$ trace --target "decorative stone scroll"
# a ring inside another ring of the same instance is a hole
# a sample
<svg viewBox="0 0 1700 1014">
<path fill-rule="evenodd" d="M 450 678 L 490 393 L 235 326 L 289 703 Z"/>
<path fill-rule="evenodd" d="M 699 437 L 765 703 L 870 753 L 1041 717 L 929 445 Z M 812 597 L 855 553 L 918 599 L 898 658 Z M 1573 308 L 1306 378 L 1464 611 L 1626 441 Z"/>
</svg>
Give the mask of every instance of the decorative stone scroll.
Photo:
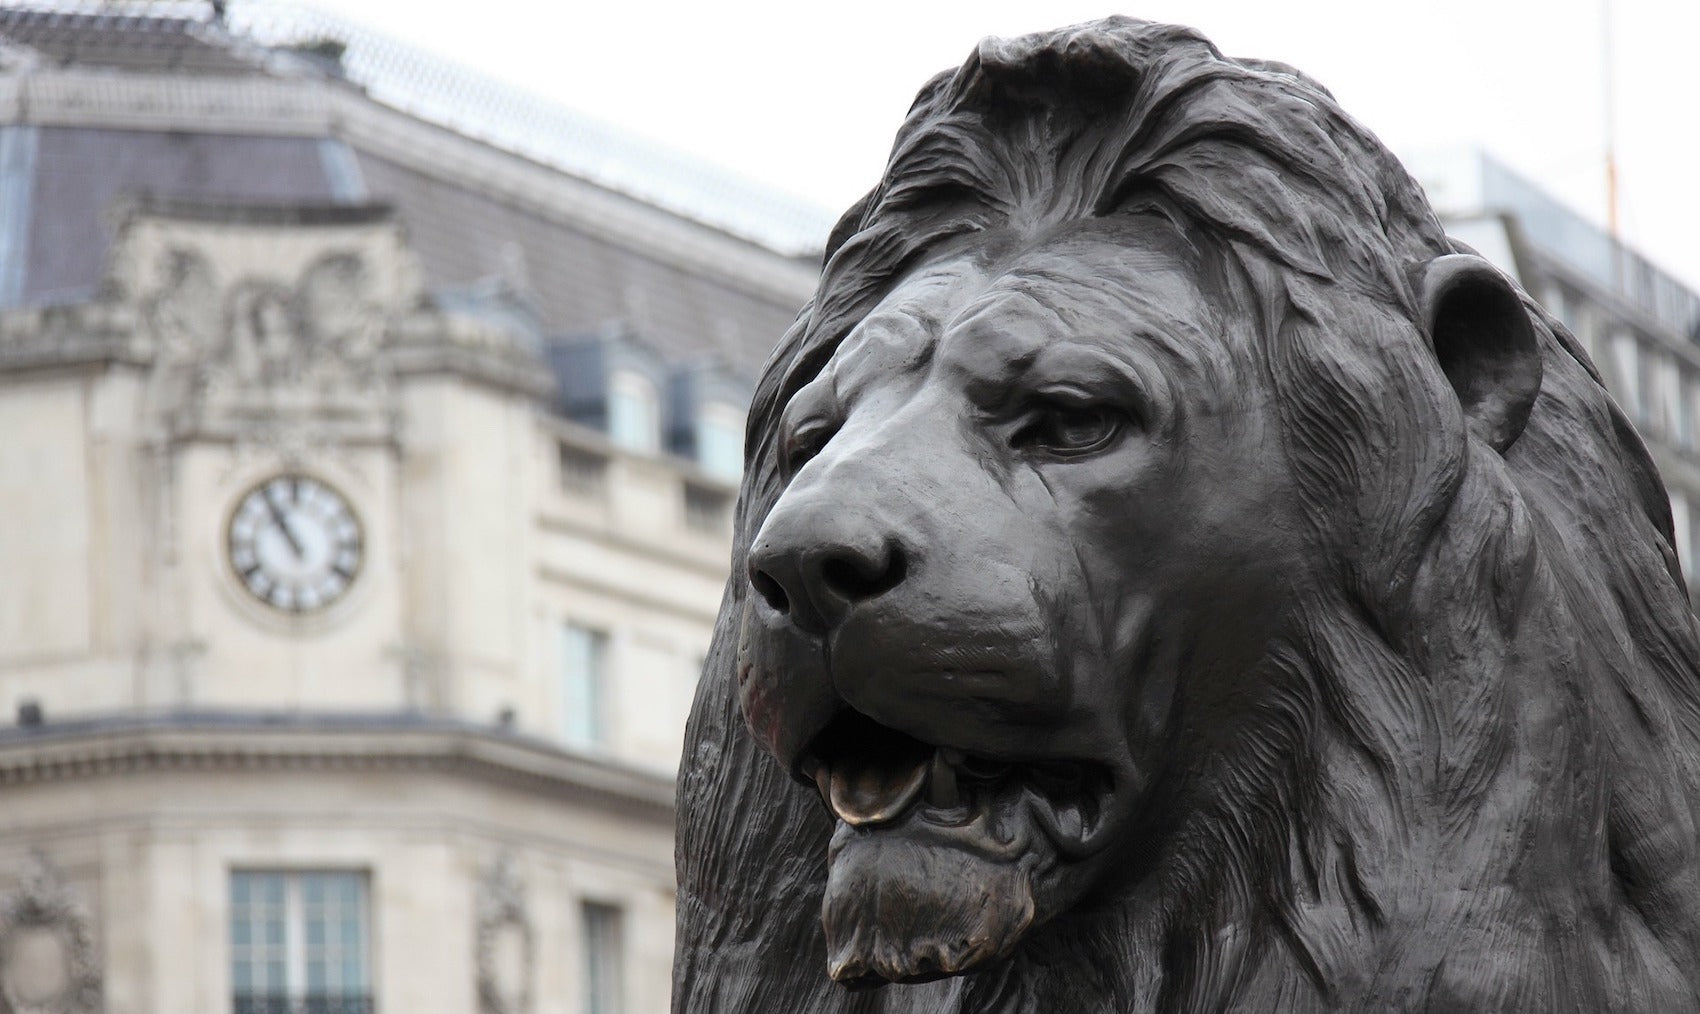
<svg viewBox="0 0 1700 1014">
<path fill-rule="evenodd" d="M 320 256 L 292 283 L 261 275 L 242 276 L 220 288 L 205 256 L 193 249 L 175 248 L 166 253 L 161 286 L 144 297 L 145 318 L 163 364 L 192 363 L 199 373 L 249 385 L 358 383 L 371 380 L 372 361 L 383 338 L 385 310 L 368 291 L 368 269 L 360 253 L 337 251 Z"/>
<path fill-rule="evenodd" d="M 478 883 L 475 967 L 480 1014 L 531 1014 L 533 1002 L 533 983 L 535 976 L 535 947 L 534 932 L 527 909 L 523 883 L 516 871 L 513 856 L 504 852 L 489 865 Z"/>
<path fill-rule="evenodd" d="M 98 1014 L 103 1010 L 100 963 L 92 941 L 91 921 L 81 900 L 43 852 L 33 850 L 19 872 L 16 885 L 0 899 L 0 996 L 6 1001 L 8 1014 Z"/>
</svg>

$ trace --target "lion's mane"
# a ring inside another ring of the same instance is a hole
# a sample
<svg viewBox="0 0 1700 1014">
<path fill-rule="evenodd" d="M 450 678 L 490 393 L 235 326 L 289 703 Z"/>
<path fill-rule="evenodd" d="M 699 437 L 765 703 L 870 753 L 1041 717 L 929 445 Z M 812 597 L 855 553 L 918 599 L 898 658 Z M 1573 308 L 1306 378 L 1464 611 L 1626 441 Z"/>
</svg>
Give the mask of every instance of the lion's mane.
<svg viewBox="0 0 1700 1014">
<path fill-rule="evenodd" d="M 962 67 L 927 84 L 900 130 L 883 180 L 833 230 L 818 291 L 769 359 L 751 411 L 731 582 L 688 732 L 679 786 L 677 1011 L 804 1011 L 1337 1009 L 1628 1010 L 1694 1006 L 1700 972 L 1695 820 L 1700 754 L 1700 646 L 1676 559 L 1667 496 L 1647 453 L 1573 336 L 1524 296 L 1543 357 L 1543 385 L 1525 429 L 1503 456 L 1466 435 L 1455 411 L 1423 398 L 1387 399 L 1418 369 L 1419 267 L 1458 251 L 1401 165 L 1320 86 L 1281 64 L 1226 59 L 1191 29 L 1114 19 L 1018 40 L 987 40 Z M 1234 768 L 1218 799 L 1172 832 L 1164 855 L 1129 855 L 1129 868 L 1163 868 L 1163 882 L 1136 899 L 1108 899 L 1030 939 L 1006 966 L 965 979 L 850 994 L 826 981 L 819 915 L 829 820 L 811 794 L 791 782 L 742 730 L 733 675 L 747 546 L 781 491 L 774 441 L 781 409 L 897 280 L 940 242 L 1013 223 L 1033 230 L 1133 206 L 1169 213 L 1222 256 L 1223 283 L 1258 319 L 1258 377 L 1279 405 L 1286 454 L 1327 580 L 1300 606 L 1300 627 L 1269 658 L 1269 694 L 1220 763 Z M 1596 821 L 1555 828 L 1550 791 L 1561 783 L 1594 804 Z M 1572 835 L 1572 862 L 1529 869 L 1530 840 Z M 1516 716 L 1542 700 L 1562 735 L 1534 744 Z"/>
</svg>

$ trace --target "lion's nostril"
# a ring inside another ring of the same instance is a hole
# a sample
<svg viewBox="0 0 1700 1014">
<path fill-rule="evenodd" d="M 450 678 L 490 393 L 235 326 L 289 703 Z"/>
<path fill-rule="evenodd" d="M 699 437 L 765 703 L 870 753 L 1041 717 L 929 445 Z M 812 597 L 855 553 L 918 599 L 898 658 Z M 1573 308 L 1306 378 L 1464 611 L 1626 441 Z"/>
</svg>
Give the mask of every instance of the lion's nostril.
<svg viewBox="0 0 1700 1014">
<path fill-rule="evenodd" d="M 747 563 L 748 586 L 779 615 L 806 632 L 822 636 L 840 625 L 858 603 L 885 593 L 903 581 L 910 567 L 901 546 L 893 539 L 865 531 L 867 519 L 854 514 L 825 515 L 814 510 L 794 509 L 771 516 L 751 548 Z"/>
<path fill-rule="evenodd" d="M 890 547 L 879 560 L 847 554 L 829 556 L 820 565 L 820 578 L 829 589 L 844 599 L 853 602 L 873 598 L 890 590 L 901 582 L 906 574 L 907 566 L 904 556 L 894 547 Z"/>
<path fill-rule="evenodd" d="M 790 613 L 789 598 L 780 583 L 764 571 L 755 569 L 751 574 L 751 585 L 762 598 L 776 611 L 782 614 Z"/>
</svg>

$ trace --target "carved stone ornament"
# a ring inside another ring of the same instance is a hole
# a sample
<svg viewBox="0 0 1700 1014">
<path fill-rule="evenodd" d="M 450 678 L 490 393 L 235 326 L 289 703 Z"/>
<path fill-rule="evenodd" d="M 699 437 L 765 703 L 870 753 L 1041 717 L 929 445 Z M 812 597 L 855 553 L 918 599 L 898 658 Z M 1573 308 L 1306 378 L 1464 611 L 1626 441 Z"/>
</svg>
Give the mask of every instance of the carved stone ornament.
<svg viewBox="0 0 1700 1014">
<path fill-rule="evenodd" d="M 174 362 L 190 359 L 213 347 L 222 326 L 222 316 L 216 279 L 206 257 L 193 250 L 174 246 L 161 257 L 159 286 L 144 300 L 144 320 L 154 336 L 162 359 Z"/>
<path fill-rule="evenodd" d="M 148 390 L 149 411 L 173 433 L 211 432 L 243 442 L 267 442 L 279 432 L 306 430 L 311 443 L 326 444 L 342 437 L 383 438 L 395 408 L 387 394 L 393 373 L 383 355 L 393 322 L 416 311 L 422 298 L 417 266 L 397 223 L 386 209 L 189 204 L 162 201 L 138 203 L 123 215 L 108 270 L 106 298 L 137 306 L 138 350 L 151 353 L 154 367 Z"/>
<path fill-rule="evenodd" d="M 302 338 L 304 332 L 294 306 L 291 289 L 269 281 L 251 278 L 239 280 L 229 288 L 225 301 L 225 344 L 216 357 L 209 358 L 208 365 L 223 365 L 238 382 L 253 386 L 272 385 L 298 381 L 311 357 L 311 351 Z"/>
<path fill-rule="evenodd" d="M 1321 86 L 1284 64 L 1226 58 L 1194 30 L 1115 18 L 1025 38 L 983 41 L 962 67 L 927 83 L 899 131 L 883 180 L 834 229 L 817 293 L 771 356 L 754 402 L 730 583 L 687 735 L 680 778 L 675 1011 L 825 1014 L 1700 1010 L 1700 634 L 1679 568 L 1667 495 L 1652 461 L 1575 338 L 1506 276 L 1444 233 L 1424 194 L 1395 158 Z"/>
<path fill-rule="evenodd" d="M 489 866 L 479 883 L 477 905 L 476 951 L 475 955 L 480 1014 L 530 1014 L 532 1006 L 535 953 L 534 933 L 527 910 L 523 883 L 515 870 L 512 856 L 504 853 Z"/>
<path fill-rule="evenodd" d="M 34 850 L 19 873 L 17 885 L 0 900 L 0 997 L 5 1000 L 7 1014 L 98 1014 L 102 1009 L 101 970 L 92 941 L 91 922 L 80 900 L 44 854 Z"/>
</svg>

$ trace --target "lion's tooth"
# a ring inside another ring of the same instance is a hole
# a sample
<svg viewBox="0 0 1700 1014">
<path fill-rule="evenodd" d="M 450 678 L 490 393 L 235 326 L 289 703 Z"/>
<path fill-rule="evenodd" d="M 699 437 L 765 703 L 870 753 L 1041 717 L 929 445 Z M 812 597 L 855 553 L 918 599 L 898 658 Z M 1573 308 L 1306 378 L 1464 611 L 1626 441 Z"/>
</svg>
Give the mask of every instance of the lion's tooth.
<svg viewBox="0 0 1700 1014">
<path fill-rule="evenodd" d="M 916 799 L 926 784 L 929 764 L 927 758 L 908 766 L 836 763 L 832 767 L 826 797 L 831 808 L 840 819 L 852 826 L 863 826 L 890 822 L 902 814 Z"/>
<path fill-rule="evenodd" d="M 828 801 L 830 806 L 832 771 L 826 764 L 817 763 L 812 773 L 813 780 L 822 799 Z"/>
<path fill-rule="evenodd" d="M 943 808 L 956 807 L 960 802 L 956 771 L 950 756 L 956 752 L 943 748 L 936 750 L 931 761 L 927 787 L 928 803 L 934 807 Z"/>
</svg>

